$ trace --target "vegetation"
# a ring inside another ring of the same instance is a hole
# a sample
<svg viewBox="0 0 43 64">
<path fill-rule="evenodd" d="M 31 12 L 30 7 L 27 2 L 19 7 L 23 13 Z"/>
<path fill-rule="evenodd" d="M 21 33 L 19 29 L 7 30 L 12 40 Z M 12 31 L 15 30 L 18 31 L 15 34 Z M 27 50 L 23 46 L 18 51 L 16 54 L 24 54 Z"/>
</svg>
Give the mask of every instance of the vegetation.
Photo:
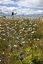
<svg viewBox="0 0 43 64">
<path fill-rule="evenodd" d="M 43 23 L 42 19 L 38 19 L 37 21 L 37 19 L 33 20 L 25 19 L 12 19 L 0 18 L 0 64 L 43 64 Z"/>
</svg>

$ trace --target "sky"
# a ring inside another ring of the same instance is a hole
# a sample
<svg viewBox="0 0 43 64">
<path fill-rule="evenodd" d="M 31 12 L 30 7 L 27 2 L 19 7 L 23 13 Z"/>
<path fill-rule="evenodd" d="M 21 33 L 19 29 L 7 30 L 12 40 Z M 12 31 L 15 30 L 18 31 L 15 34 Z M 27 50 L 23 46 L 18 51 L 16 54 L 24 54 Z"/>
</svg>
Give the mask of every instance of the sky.
<svg viewBox="0 0 43 64">
<path fill-rule="evenodd" d="M 5 15 L 9 14 L 10 15 L 13 10 L 14 14 L 16 11 L 17 15 L 24 15 L 37 14 L 43 14 L 43 0 L 0 0 L 0 14 L 7 14 Z"/>
</svg>

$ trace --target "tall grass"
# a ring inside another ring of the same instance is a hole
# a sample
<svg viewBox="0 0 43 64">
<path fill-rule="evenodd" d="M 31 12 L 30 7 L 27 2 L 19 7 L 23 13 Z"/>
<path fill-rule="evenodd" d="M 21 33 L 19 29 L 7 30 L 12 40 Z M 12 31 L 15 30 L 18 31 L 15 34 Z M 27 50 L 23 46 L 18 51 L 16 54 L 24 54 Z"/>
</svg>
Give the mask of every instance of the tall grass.
<svg viewBox="0 0 43 64">
<path fill-rule="evenodd" d="M 9 20 L 11 19 L 0 18 L 0 64 L 43 64 L 43 22 L 42 21 L 38 19 L 37 21 L 37 19 L 33 20 L 25 19 L 15 19 Z"/>
</svg>

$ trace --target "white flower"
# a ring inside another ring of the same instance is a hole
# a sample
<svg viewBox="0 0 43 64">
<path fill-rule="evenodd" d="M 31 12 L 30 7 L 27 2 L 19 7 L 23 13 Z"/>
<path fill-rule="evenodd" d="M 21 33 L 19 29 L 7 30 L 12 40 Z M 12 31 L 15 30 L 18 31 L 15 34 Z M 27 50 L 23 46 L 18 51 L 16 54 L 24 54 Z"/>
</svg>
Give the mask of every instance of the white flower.
<svg viewBox="0 0 43 64">
<path fill-rule="evenodd" d="M 14 45 L 14 47 L 17 47 L 17 45 Z"/>
<path fill-rule="evenodd" d="M 4 54 L 4 52 L 1 53 Z"/>
<path fill-rule="evenodd" d="M 33 34 L 36 32 L 34 31 L 30 32 Z"/>
<path fill-rule="evenodd" d="M 28 39 L 29 41 L 31 40 L 29 39 Z"/>
<path fill-rule="evenodd" d="M 28 26 L 31 27 L 31 25 Z"/>
<path fill-rule="evenodd" d="M 20 30 L 20 35 L 22 33 Z"/>
<path fill-rule="evenodd" d="M 37 38 L 37 42 L 38 41 L 41 39 Z"/>
<path fill-rule="evenodd" d="M 11 28 L 7 26 L 7 29 Z"/>
<path fill-rule="evenodd" d="M 5 36 L 5 33 L 4 33 L 1 35 Z"/>
<path fill-rule="evenodd" d="M 32 43 L 30 40 L 30 45 Z"/>
<path fill-rule="evenodd" d="M 10 33 L 8 31 L 7 33 L 8 37 Z"/>
<path fill-rule="evenodd" d="M 7 46 L 11 47 L 11 44 L 10 44 Z"/>
<path fill-rule="evenodd" d="M 24 38 L 21 39 L 24 40 Z"/>
<path fill-rule="evenodd" d="M 12 38 L 14 39 L 14 35 Z"/>
<path fill-rule="evenodd" d="M 37 24 L 35 24 L 32 26 L 37 26 Z"/>
<path fill-rule="evenodd" d="M 32 27 L 31 26 L 28 30 L 28 31 L 32 31 Z"/>
<path fill-rule="evenodd" d="M 36 48 L 38 47 L 36 46 L 35 46 Z"/>
<path fill-rule="evenodd" d="M 2 39 L 5 41 L 7 39 Z"/>
<path fill-rule="evenodd" d="M 8 26 L 8 24 L 4 24 L 7 26 Z"/>
<path fill-rule="evenodd" d="M 32 29 L 35 30 L 35 28 Z"/>
<path fill-rule="evenodd" d="M 36 40 L 34 37 L 34 42 Z"/>
<path fill-rule="evenodd" d="M 23 30 L 25 29 L 24 27 Z"/>
<path fill-rule="evenodd" d="M 1 23 L 0 26 L 1 28 Z"/>
<path fill-rule="evenodd" d="M 19 39 L 19 37 L 16 37 L 16 39 Z"/>
<path fill-rule="evenodd" d="M 1 63 L 1 58 L 0 61 Z"/>
<path fill-rule="evenodd" d="M 25 44 L 25 41 L 23 41 L 22 44 Z"/>
<path fill-rule="evenodd" d="M 2 31 L 5 32 L 4 28 Z"/>
<path fill-rule="evenodd" d="M 9 21 L 8 24 L 10 23 Z"/>
</svg>

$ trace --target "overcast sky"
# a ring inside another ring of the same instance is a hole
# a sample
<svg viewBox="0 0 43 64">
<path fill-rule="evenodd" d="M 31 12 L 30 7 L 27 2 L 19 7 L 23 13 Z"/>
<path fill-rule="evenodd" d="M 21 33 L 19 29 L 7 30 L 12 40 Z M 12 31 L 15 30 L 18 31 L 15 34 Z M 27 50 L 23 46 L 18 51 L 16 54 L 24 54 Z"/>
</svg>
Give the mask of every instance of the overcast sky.
<svg viewBox="0 0 43 64">
<path fill-rule="evenodd" d="M 43 14 L 43 0 L 0 0 L 0 13 L 9 14 L 11 14 L 12 11 L 17 12 L 17 15 L 24 14 L 24 15 L 33 14 Z"/>
</svg>

